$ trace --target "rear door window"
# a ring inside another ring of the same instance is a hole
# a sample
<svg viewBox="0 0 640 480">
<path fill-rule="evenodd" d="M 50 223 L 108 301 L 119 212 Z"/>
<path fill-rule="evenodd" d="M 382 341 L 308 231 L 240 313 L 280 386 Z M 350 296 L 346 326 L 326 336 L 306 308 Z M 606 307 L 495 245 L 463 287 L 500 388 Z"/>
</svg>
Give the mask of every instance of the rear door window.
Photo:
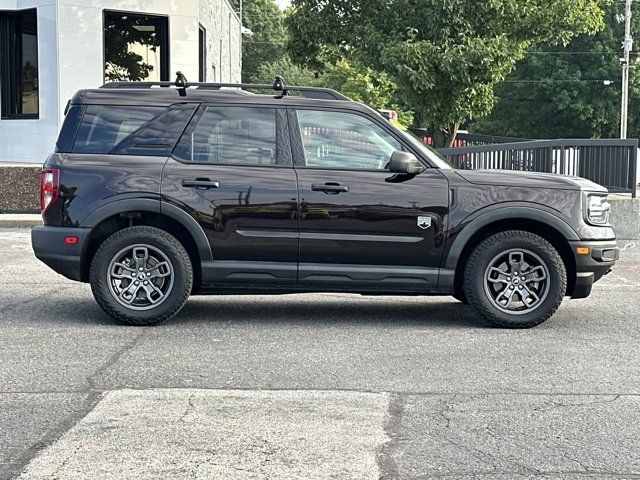
<svg viewBox="0 0 640 480">
<path fill-rule="evenodd" d="M 253 166 L 262 166 L 291 165 L 290 159 L 284 157 L 278 149 L 277 132 L 277 110 L 271 108 L 223 106 L 203 106 L 203 111 L 183 136 L 174 152 L 174 156 L 182 161 L 203 164 L 229 164 Z"/>
<path fill-rule="evenodd" d="M 92 105 L 87 106 L 78 130 L 73 149 L 73 153 L 161 156 L 169 156 L 197 106 L 193 104 L 182 104 L 169 107 L 144 107 L 134 106 Z"/>
</svg>

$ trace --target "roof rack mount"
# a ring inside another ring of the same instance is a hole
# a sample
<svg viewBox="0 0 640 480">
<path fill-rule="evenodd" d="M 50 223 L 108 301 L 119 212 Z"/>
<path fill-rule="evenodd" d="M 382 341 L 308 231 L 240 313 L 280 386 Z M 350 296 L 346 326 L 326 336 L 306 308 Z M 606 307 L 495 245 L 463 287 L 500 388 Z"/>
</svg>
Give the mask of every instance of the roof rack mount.
<svg viewBox="0 0 640 480">
<path fill-rule="evenodd" d="M 244 90 L 272 90 L 281 93 L 280 97 L 288 95 L 290 91 L 295 91 L 308 98 L 339 100 L 344 101 L 350 101 L 349 98 L 334 90 L 328 88 L 301 86 L 288 86 L 281 76 L 276 76 L 273 84 L 232 83 L 188 82 L 186 78 L 181 72 L 177 72 L 175 82 L 164 81 L 140 82 L 112 82 L 104 84 L 101 88 L 110 89 L 126 88 L 141 89 L 145 89 L 155 87 L 174 87 L 178 89 L 180 96 L 186 96 L 188 88 L 193 87 L 220 90 L 223 88 L 238 88 Z"/>
</svg>

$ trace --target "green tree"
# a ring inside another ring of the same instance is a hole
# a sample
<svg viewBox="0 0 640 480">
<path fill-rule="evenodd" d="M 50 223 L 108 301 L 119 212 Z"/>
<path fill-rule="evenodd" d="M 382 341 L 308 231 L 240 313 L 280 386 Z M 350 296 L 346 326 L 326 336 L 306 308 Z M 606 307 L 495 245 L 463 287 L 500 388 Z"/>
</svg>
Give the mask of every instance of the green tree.
<svg viewBox="0 0 640 480">
<path fill-rule="evenodd" d="M 623 7 L 620 2 L 606 7 L 605 28 L 595 36 L 581 35 L 574 40 L 564 49 L 543 45 L 531 49 L 504 83 L 495 88 L 499 100 L 491 114 L 474 122 L 470 127 L 474 132 L 529 138 L 610 138 L 619 136 L 620 121 L 621 71 L 619 58 L 622 54 L 621 41 L 624 37 L 624 25 L 619 22 L 615 15 L 622 13 Z M 640 133 L 640 70 L 632 67 L 631 74 L 629 133 L 636 136 Z M 640 32 L 640 15 L 633 17 L 632 29 L 636 37 Z"/>
<path fill-rule="evenodd" d="M 253 32 L 252 36 L 243 38 L 242 73 L 242 82 L 255 82 L 261 65 L 276 62 L 284 58 L 286 54 L 287 31 L 284 25 L 284 15 L 273 0 L 243 0 L 243 24 Z"/>
<path fill-rule="evenodd" d="M 259 70 L 259 74 L 255 77 L 257 82 L 264 83 L 271 83 L 276 75 L 281 75 L 289 85 L 325 87 L 334 89 L 356 101 L 364 103 L 376 109 L 389 109 L 397 111 L 399 115 L 399 119 L 402 123 L 409 124 L 413 123 L 413 111 L 399 100 L 396 87 L 385 74 L 373 70 L 369 68 L 353 65 L 342 59 L 337 61 L 333 64 L 323 65 L 321 71 L 314 71 L 296 64 L 287 56 L 275 62 L 262 64 Z"/>
<path fill-rule="evenodd" d="M 288 85 L 308 86 L 320 86 L 316 73 L 310 69 L 295 63 L 287 56 L 273 62 L 269 62 L 261 64 L 253 80 L 257 83 L 269 84 L 273 82 L 276 75 L 282 76 Z"/>
<path fill-rule="evenodd" d="M 322 63 L 325 55 L 337 48 L 342 54 L 376 70 L 385 71 L 397 86 L 399 94 L 413 107 L 422 126 L 433 129 L 437 145 L 451 145 L 461 124 L 491 111 L 495 101 L 494 87 L 513 70 L 516 63 L 532 45 L 543 43 L 566 44 L 579 33 L 594 33 L 602 27 L 603 11 L 601 7 L 607 0 L 501 0 L 481 1 L 457 0 L 294 0 L 291 14 L 287 18 L 290 35 L 290 50 L 295 60 L 311 66 Z"/>
<path fill-rule="evenodd" d="M 332 65 L 327 65 L 320 79 L 324 86 L 335 89 L 352 99 L 366 104 L 376 109 L 386 109 L 398 111 L 400 122 L 409 125 L 413 123 L 414 112 L 398 97 L 397 87 L 385 73 L 355 64 L 351 64 L 344 60 L 340 60 Z"/>
</svg>

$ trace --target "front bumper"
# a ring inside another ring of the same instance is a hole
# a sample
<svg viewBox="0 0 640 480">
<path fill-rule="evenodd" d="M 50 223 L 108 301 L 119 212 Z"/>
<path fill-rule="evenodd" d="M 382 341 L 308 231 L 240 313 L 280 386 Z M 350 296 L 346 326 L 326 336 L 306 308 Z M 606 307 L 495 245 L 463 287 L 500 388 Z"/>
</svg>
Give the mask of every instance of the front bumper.
<svg viewBox="0 0 640 480">
<path fill-rule="evenodd" d="M 47 226 L 34 227 L 31 232 L 32 246 L 36 257 L 56 272 L 72 280 L 83 281 L 83 269 L 82 260 L 87 238 L 91 230 L 83 228 L 71 228 Z M 67 243 L 66 239 L 72 237 L 77 238 L 76 243 Z"/>
<path fill-rule="evenodd" d="M 570 297 L 576 299 L 589 297 L 594 283 L 610 272 L 620 255 L 620 250 L 615 240 L 609 241 L 582 241 L 570 242 L 575 260 L 576 266 L 576 275 L 575 284 Z M 584 249 L 588 249 L 588 253 L 578 253 L 579 249 Z"/>
</svg>

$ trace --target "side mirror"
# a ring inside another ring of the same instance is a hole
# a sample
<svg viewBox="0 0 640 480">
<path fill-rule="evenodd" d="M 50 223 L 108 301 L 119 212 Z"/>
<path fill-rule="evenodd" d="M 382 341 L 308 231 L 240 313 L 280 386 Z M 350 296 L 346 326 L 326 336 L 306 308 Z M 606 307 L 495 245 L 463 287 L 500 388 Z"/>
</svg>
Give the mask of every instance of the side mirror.
<svg viewBox="0 0 640 480">
<path fill-rule="evenodd" d="M 401 151 L 394 151 L 387 167 L 390 172 L 394 173 L 412 175 L 417 175 L 423 172 L 426 169 L 412 153 Z"/>
</svg>

